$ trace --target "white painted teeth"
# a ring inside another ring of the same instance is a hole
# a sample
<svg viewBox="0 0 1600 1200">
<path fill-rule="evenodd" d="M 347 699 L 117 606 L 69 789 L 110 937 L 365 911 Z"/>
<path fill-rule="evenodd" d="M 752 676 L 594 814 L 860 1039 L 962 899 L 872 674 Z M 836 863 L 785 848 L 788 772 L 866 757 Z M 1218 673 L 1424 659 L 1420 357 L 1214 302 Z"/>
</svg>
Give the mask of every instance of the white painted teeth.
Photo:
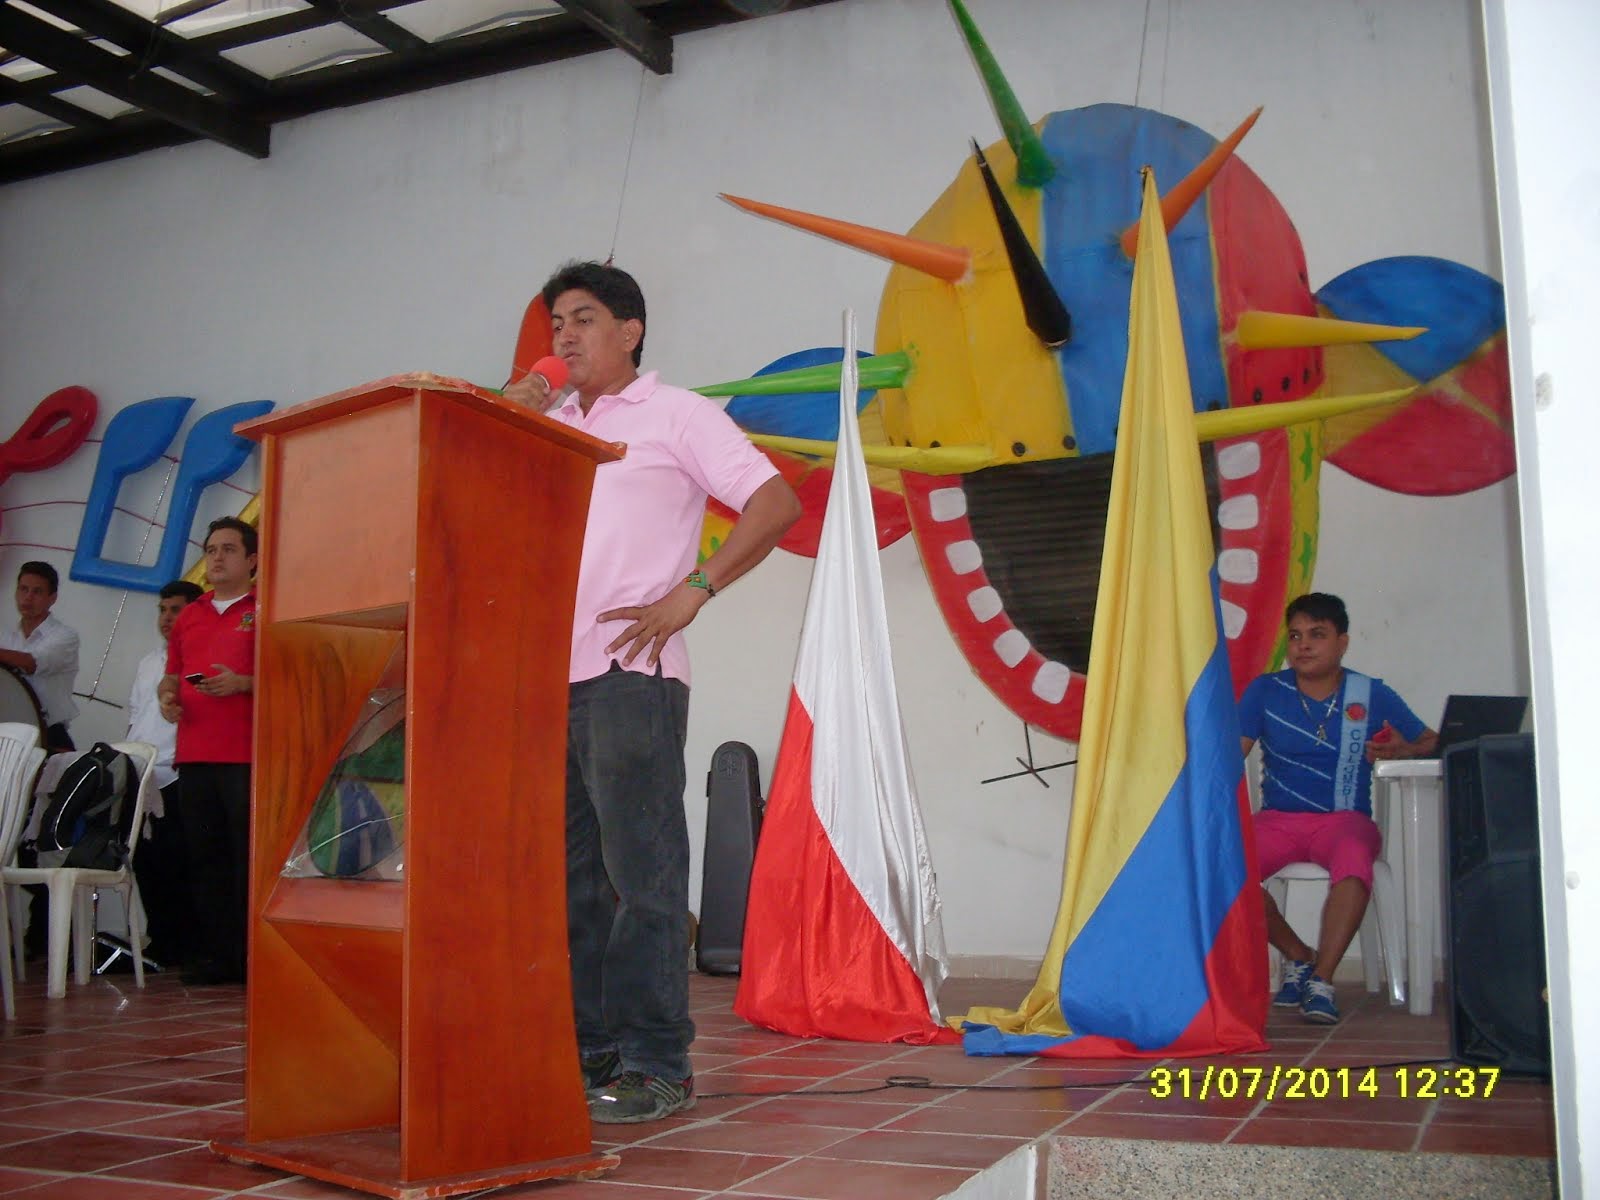
<svg viewBox="0 0 1600 1200">
<path fill-rule="evenodd" d="M 985 623 L 999 615 L 1003 608 L 1002 602 L 997 590 L 990 586 L 986 586 L 972 590 L 967 597 L 967 603 L 976 620 Z"/>
<path fill-rule="evenodd" d="M 1220 448 L 1215 455 L 1217 470 L 1222 477 L 1228 479 L 1240 479 L 1256 473 L 1260 469 L 1261 457 L 1259 444 L 1255 441 L 1243 441 Z"/>
<path fill-rule="evenodd" d="M 1218 521 L 1223 528 L 1233 530 L 1242 530 L 1254 528 L 1259 523 L 1259 507 L 1257 497 L 1249 494 L 1228 498 L 1218 505 L 1217 513 Z"/>
<path fill-rule="evenodd" d="M 1058 703 L 1064 698 L 1070 684 L 1071 674 L 1069 668 L 1058 662 L 1046 660 L 1040 667 L 1032 683 L 1032 689 L 1035 695 L 1047 703 L 1053 704 Z"/>
<path fill-rule="evenodd" d="M 951 569 L 958 575 L 968 574 L 979 569 L 982 565 L 982 556 L 980 548 L 975 541 L 969 539 L 952 543 L 947 546 L 945 553 Z"/>
<path fill-rule="evenodd" d="M 947 487 L 929 493 L 930 514 L 935 521 L 944 522 L 965 517 L 968 509 L 964 491 L 958 487 Z"/>
<path fill-rule="evenodd" d="M 1013 668 L 1025 658 L 1030 648 L 1028 641 L 1020 631 L 1013 628 L 1001 634 L 994 642 L 994 650 L 1003 664 L 1009 668 Z"/>
<path fill-rule="evenodd" d="M 1257 580 L 1259 571 L 1259 559 L 1256 551 L 1248 548 L 1235 548 L 1222 551 L 1217 559 L 1219 576 L 1225 582 L 1243 585 L 1252 584 Z"/>
<path fill-rule="evenodd" d="M 1225 637 L 1230 638 L 1237 638 L 1245 626 L 1247 615 L 1246 610 L 1240 606 L 1228 600 L 1221 600 L 1220 605 Z"/>
</svg>

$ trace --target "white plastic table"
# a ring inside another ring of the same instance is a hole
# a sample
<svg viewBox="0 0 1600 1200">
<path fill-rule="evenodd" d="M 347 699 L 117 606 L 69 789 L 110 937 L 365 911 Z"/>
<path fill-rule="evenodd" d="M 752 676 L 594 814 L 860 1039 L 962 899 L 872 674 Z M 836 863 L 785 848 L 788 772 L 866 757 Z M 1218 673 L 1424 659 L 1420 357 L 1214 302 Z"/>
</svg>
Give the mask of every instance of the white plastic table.
<svg viewBox="0 0 1600 1200">
<path fill-rule="evenodd" d="M 1398 827 L 1401 842 L 1407 954 L 1408 1011 L 1415 1015 L 1429 1015 L 1433 1006 L 1433 970 L 1435 947 L 1440 941 L 1442 906 L 1443 818 L 1442 763 L 1440 759 L 1401 759 L 1378 761 L 1373 768 L 1374 787 L 1390 788 L 1391 813 L 1398 799 L 1399 822 L 1390 821 L 1391 831 Z M 1392 863 L 1396 859 L 1390 847 L 1387 856 Z"/>
</svg>

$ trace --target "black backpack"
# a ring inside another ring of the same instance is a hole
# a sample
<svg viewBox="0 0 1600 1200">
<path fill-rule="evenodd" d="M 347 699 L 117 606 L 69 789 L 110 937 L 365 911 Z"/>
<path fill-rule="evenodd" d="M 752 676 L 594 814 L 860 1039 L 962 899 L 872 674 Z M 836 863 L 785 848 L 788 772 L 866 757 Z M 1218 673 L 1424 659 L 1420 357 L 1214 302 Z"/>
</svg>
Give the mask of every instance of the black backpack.
<svg viewBox="0 0 1600 1200">
<path fill-rule="evenodd" d="M 64 867 L 109 870 L 119 869 L 129 860 L 129 835 L 134 814 L 139 771 L 129 756 L 101 741 L 66 767 L 44 810 L 36 846 L 41 850 L 68 850 Z"/>
</svg>

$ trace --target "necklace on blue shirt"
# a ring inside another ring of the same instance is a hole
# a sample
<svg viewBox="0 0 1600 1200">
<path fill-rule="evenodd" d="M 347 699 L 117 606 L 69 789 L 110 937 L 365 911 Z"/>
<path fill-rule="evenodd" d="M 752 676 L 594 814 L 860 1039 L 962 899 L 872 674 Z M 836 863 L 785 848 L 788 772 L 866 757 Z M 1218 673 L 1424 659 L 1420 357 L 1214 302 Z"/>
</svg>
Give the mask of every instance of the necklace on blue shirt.
<svg viewBox="0 0 1600 1200">
<path fill-rule="evenodd" d="M 1316 736 L 1319 742 L 1327 742 L 1327 722 L 1332 719 L 1340 693 L 1341 687 L 1337 686 L 1328 698 L 1325 711 L 1318 721 Z M 1296 692 L 1308 724 L 1313 719 L 1313 715 L 1304 692 L 1300 690 L 1297 682 Z"/>
</svg>

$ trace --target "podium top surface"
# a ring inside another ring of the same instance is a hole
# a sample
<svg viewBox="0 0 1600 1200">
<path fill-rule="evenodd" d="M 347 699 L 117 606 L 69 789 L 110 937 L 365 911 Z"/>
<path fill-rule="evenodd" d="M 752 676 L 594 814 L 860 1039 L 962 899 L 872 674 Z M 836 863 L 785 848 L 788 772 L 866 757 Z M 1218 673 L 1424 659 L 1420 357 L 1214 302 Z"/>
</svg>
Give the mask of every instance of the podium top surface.
<svg viewBox="0 0 1600 1200">
<path fill-rule="evenodd" d="M 290 407 L 235 425 L 235 433 L 259 442 L 272 435 L 287 433 L 325 421 L 405 399 L 422 392 L 436 393 L 513 426 L 543 437 L 602 463 L 623 458 L 625 445 L 604 441 L 504 399 L 498 394 L 468 382 L 422 371 L 388 377 Z"/>
</svg>

